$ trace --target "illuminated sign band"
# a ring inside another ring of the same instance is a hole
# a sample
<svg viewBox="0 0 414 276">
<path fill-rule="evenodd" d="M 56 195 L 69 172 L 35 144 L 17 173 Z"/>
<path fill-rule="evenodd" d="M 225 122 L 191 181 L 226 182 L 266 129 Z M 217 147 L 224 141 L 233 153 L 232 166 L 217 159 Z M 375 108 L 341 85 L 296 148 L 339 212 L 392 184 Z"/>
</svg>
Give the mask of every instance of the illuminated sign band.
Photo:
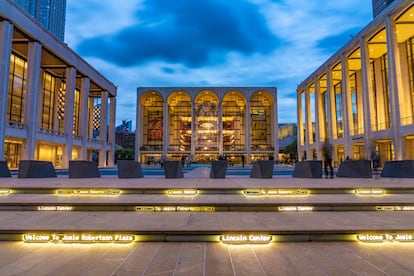
<svg viewBox="0 0 414 276">
<path fill-rule="evenodd" d="M 220 241 L 226 244 L 267 244 L 271 242 L 272 241 L 272 237 L 271 235 L 263 234 L 226 234 L 220 236 Z"/>
<path fill-rule="evenodd" d="M 167 191 L 168 196 L 169 195 L 180 196 L 192 196 L 197 195 L 198 191 L 199 190 L 193 189 L 171 189 Z"/>
<path fill-rule="evenodd" d="M 135 211 L 144 212 L 213 212 L 215 211 L 215 207 L 209 206 L 137 206 Z"/>
<path fill-rule="evenodd" d="M 314 209 L 314 207 L 310 206 L 279 206 L 278 209 L 278 211 L 283 212 L 300 212 L 313 211 Z"/>
<path fill-rule="evenodd" d="M 414 242 L 414 235 L 411 233 L 404 233 L 390 234 L 387 233 L 383 234 L 358 234 L 357 237 L 358 241 L 363 242 L 369 242 L 371 243 L 392 241 L 401 242 Z"/>
<path fill-rule="evenodd" d="M 56 191 L 56 194 L 61 195 L 77 195 L 96 196 L 117 196 L 121 194 L 121 191 L 118 189 L 60 189 Z"/>
<path fill-rule="evenodd" d="M 37 206 L 37 211 L 73 211 L 74 209 L 74 207 L 72 206 L 59 206 L 48 205 L 44 206 Z"/>
<path fill-rule="evenodd" d="M 7 195 L 11 193 L 11 190 L 9 189 L 0 189 L 0 196 L 5 195 Z"/>
<path fill-rule="evenodd" d="M 354 193 L 358 195 L 383 195 L 385 194 L 385 190 L 380 188 L 362 188 L 354 190 Z"/>
<path fill-rule="evenodd" d="M 53 242 L 57 243 L 61 242 L 66 243 L 119 243 L 129 243 L 135 241 L 135 235 L 119 234 L 90 234 L 86 233 L 82 234 L 78 233 L 68 233 L 64 234 L 52 233 L 37 234 L 29 233 L 23 235 L 23 241 L 29 243 L 42 243 Z"/>
<path fill-rule="evenodd" d="M 376 210 L 379 211 L 414 211 L 414 206 L 376 206 Z"/>
<path fill-rule="evenodd" d="M 309 194 L 309 190 L 303 189 L 247 189 L 243 191 L 243 194 L 247 196 L 290 196 L 295 195 L 300 196 Z"/>
</svg>

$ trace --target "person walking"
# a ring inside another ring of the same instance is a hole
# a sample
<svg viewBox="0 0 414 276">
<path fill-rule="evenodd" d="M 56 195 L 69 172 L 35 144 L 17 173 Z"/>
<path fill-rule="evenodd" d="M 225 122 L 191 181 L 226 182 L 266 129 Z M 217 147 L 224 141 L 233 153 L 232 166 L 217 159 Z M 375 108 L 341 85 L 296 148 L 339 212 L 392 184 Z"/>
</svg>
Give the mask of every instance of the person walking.
<svg viewBox="0 0 414 276">
<path fill-rule="evenodd" d="M 323 159 L 324 163 L 325 178 L 329 178 L 327 177 L 334 178 L 333 174 L 332 155 L 333 148 L 332 143 L 331 145 L 328 138 L 327 138 L 324 143 L 322 147 L 322 152 L 324 160 Z M 329 167 L 329 171 L 328 173 L 328 169 Z"/>
<path fill-rule="evenodd" d="M 192 156 L 190 153 L 187 157 L 187 168 L 190 168 L 191 166 L 192 160 Z"/>
</svg>

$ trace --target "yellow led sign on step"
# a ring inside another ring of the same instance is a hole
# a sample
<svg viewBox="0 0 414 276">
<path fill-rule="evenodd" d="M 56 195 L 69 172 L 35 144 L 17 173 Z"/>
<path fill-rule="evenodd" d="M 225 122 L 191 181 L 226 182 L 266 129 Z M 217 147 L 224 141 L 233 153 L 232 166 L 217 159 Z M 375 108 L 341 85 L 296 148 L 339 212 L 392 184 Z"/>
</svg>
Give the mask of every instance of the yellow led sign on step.
<svg viewBox="0 0 414 276">
<path fill-rule="evenodd" d="M 74 207 L 72 206 L 60 206 L 46 205 L 44 206 L 37 206 L 37 210 L 40 211 L 73 211 L 74 209 Z"/>
<path fill-rule="evenodd" d="M 313 211 L 314 208 L 311 206 L 279 206 L 278 209 L 278 211 L 283 212 L 302 212 Z"/>
<path fill-rule="evenodd" d="M 23 235 L 23 241 L 29 243 L 39 243 L 52 242 L 59 243 L 57 242 L 70 243 L 129 243 L 135 241 L 135 236 L 126 234 L 111 234 L 103 233 L 105 234 L 85 233 L 67 233 L 63 234 L 53 233 L 43 233 L 39 234 L 35 233 L 28 233 Z"/>
<path fill-rule="evenodd" d="M 245 196 L 300 196 L 307 195 L 309 194 L 309 190 L 303 189 L 247 189 L 242 191 Z"/>
<path fill-rule="evenodd" d="M 414 235 L 411 233 L 398 233 L 394 234 L 388 233 L 384 233 L 386 234 L 358 234 L 357 236 L 357 240 L 361 242 L 372 243 L 391 242 L 395 241 L 396 242 L 414 242 Z"/>
<path fill-rule="evenodd" d="M 0 189 L 0 196 L 4 195 L 8 195 L 11 194 L 11 190 L 9 189 Z"/>
<path fill-rule="evenodd" d="M 137 206 L 135 211 L 142 212 L 213 212 L 215 211 L 215 207 L 209 206 Z"/>
<path fill-rule="evenodd" d="M 414 211 L 414 206 L 376 206 L 376 210 L 379 211 Z"/>
<path fill-rule="evenodd" d="M 56 191 L 56 194 L 61 195 L 73 195 L 98 196 L 117 196 L 121 194 L 121 191 L 118 189 L 60 189 Z"/>
<path fill-rule="evenodd" d="M 383 195 L 385 194 L 385 190 L 381 188 L 362 188 L 354 190 L 354 193 L 358 195 Z"/>
<path fill-rule="evenodd" d="M 272 241 L 272 237 L 271 235 L 263 234 L 226 234 L 220 236 L 220 240 L 222 243 L 229 244 L 268 244 Z"/>
<path fill-rule="evenodd" d="M 192 196 L 197 195 L 198 191 L 199 190 L 193 189 L 171 189 L 167 191 L 168 196 L 169 195 L 176 196 Z"/>
</svg>

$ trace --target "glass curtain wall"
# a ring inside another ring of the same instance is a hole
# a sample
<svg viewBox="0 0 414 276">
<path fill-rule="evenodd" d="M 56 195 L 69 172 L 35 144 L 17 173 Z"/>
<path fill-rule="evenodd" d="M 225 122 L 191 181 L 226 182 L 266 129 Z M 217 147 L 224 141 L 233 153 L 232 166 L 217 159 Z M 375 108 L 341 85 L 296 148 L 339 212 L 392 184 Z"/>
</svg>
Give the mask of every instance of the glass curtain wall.
<svg viewBox="0 0 414 276">
<path fill-rule="evenodd" d="M 216 94 L 210 91 L 204 91 L 199 94 L 196 98 L 195 105 L 195 126 L 196 136 L 195 147 L 196 151 L 208 153 L 213 153 L 218 154 L 218 136 L 219 128 L 218 124 L 219 108 L 219 100 Z M 199 158 L 209 160 L 211 159 L 210 155 L 204 157 L 200 154 Z"/>
<path fill-rule="evenodd" d="M 155 92 L 153 92 L 143 97 L 142 105 L 143 113 L 143 131 L 144 129 L 143 138 L 143 150 L 162 151 L 163 145 L 163 123 L 164 105 L 164 101 L 162 96 Z"/>
<path fill-rule="evenodd" d="M 169 118 L 169 151 L 190 152 L 191 150 L 192 132 L 191 128 L 192 124 L 192 116 L 191 112 L 192 106 L 191 99 L 189 95 L 180 91 L 174 93 L 168 98 Z"/>
<path fill-rule="evenodd" d="M 24 118 L 24 98 L 26 87 L 26 80 L 27 62 L 23 59 L 13 54 L 12 54 L 10 58 L 9 88 L 8 93 L 8 104 L 6 117 L 9 122 L 9 124 L 18 127 L 22 127 Z"/>
<path fill-rule="evenodd" d="M 225 95 L 223 101 L 222 105 L 223 115 L 223 151 L 245 151 L 245 113 L 246 99 L 243 94 L 234 91 Z"/>
<path fill-rule="evenodd" d="M 250 122 L 251 130 L 250 134 L 251 144 L 251 148 L 252 152 L 257 151 L 272 151 L 271 132 L 271 120 L 272 112 L 271 108 L 273 104 L 273 100 L 271 96 L 265 93 L 257 92 L 251 97 L 250 104 Z"/>
</svg>

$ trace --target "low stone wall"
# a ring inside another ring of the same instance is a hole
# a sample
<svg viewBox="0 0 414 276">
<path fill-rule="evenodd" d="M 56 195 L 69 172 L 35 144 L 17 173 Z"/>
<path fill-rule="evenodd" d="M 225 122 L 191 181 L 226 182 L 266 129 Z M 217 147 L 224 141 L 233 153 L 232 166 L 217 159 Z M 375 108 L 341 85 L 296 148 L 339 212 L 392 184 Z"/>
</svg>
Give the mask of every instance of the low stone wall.
<svg viewBox="0 0 414 276">
<path fill-rule="evenodd" d="M 144 176 L 140 163 L 133 160 L 119 160 L 117 161 L 118 177 L 121 178 L 143 178 Z"/>
<path fill-rule="evenodd" d="M 0 177 L 11 177 L 11 174 L 6 161 L 0 161 Z"/>
<path fill-rule="evenodd" d="M 384 165 L 381 175 L 381 177 L 403 178 L 414 178 L 414 160 L 400 160 L 396 161 L 387 161 Z"/>
<path fill-rule="evenodd" d="M 184 176 L 181 165 L 181 162 L 177 160 L 165 160 L 163 166 L 164 168 L 165 178 L 183 178 Z"/>
<path fill-rule="evenodd" d="M 227 160 L 215 160 L 211 162 L 210 178 L 225 178 L 227 169 Z"/>
<path fill-rule="evenodd" d="M 69 178 L 98 178 L 100 177 L 100 173 L 96 163 L 92 161 L 80 160 L 72 160 L 70 161 L 69 162 Z"/>
<path fill-rule="evenodd" d="M 273 176 L 273 160 L 260 160 L 253 162 L 252 168 L 250 172 L 250 177 L 253 178 L 272 178 Z"/>
<path fill-rule="evenodd" d="M 31 160 L 21 160 L 19 163 L 18 178 L 46 178 L 57 177 L 57 175 L 53 165 L 52 162 L 47 161 Z"/>
<path fill-rule="evenodd" d="M 371 161 L 369 160 L 344 160 L 340 165 L 337 172 L 336 176 L 338 177 L 359 178 L 372 178 L 372 174 Z"/>
<path fill-rule="evenodd" d="M 306 161 L 302 161 L 297 163 L 294 168 L 293 177 L 300 178 L 322 178 L 322 161 L 318 160 L 308 160 Z"/>
</svg>

